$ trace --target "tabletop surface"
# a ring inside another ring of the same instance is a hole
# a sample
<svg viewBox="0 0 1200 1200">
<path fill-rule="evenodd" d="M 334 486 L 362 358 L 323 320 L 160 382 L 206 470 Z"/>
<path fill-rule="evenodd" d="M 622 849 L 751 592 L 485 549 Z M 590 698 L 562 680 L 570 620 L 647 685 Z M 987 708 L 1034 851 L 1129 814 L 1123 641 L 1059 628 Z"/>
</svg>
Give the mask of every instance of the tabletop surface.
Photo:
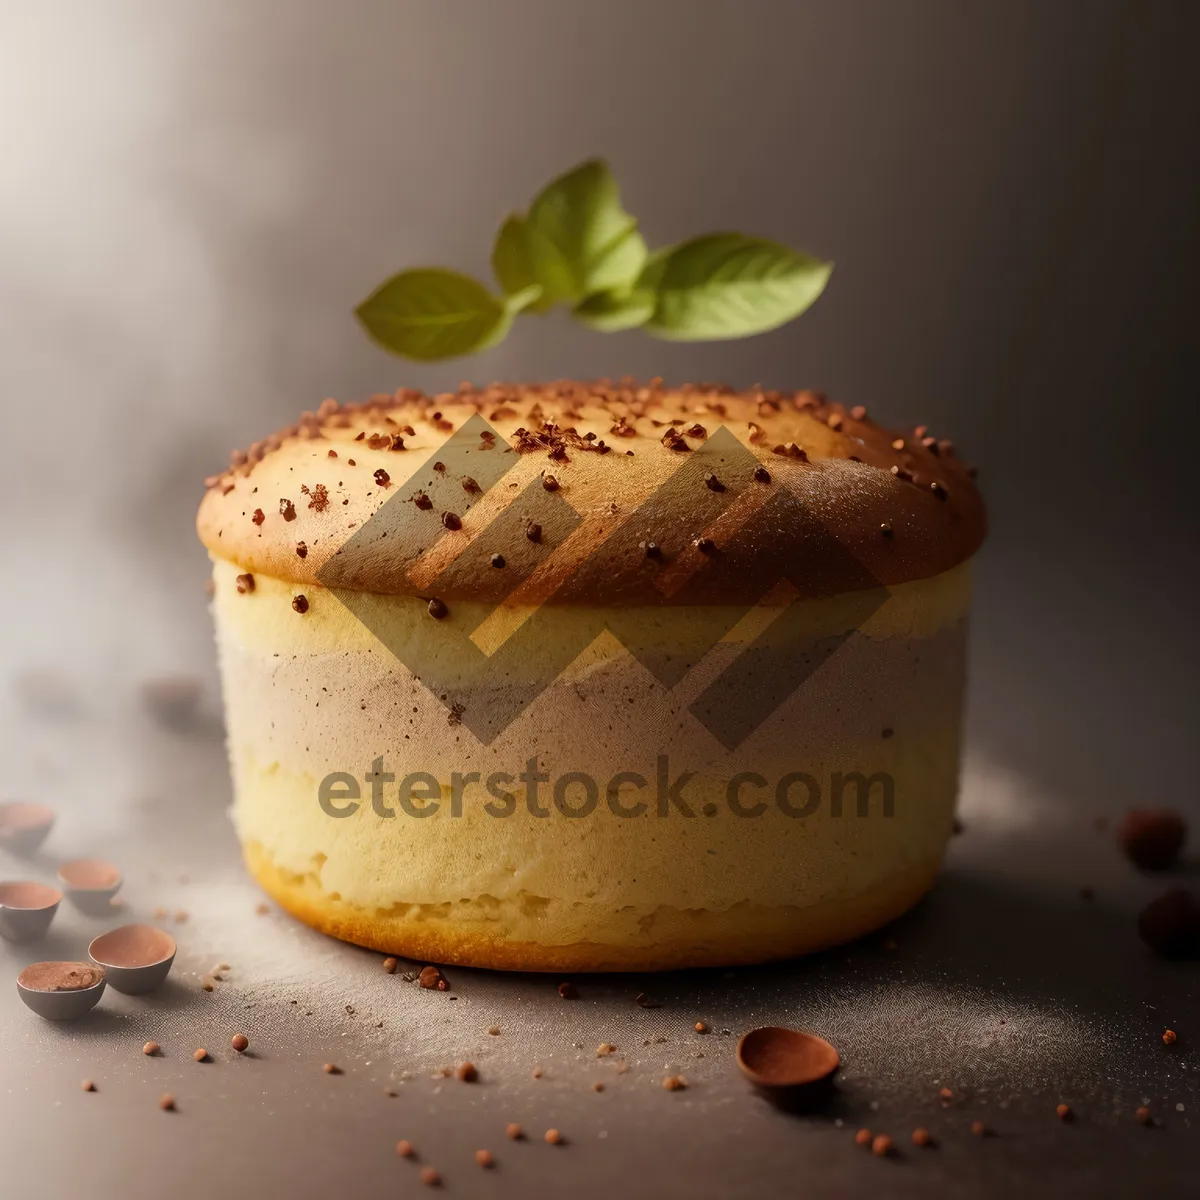
<svg viewBox="0 0 1200 1200">
<path fill-rule="evenodd" d="M 176 935 L 180 953 L 168 984 L 146 998 L 107 993 L 92 1014 L 72 1023 L 45 1023 L 23 1007 L 12 984 L 0 989 L 0 1154 L 7 1195 L 124 1197 L 206 1194 L 387 1197 L 419 1191 L 421 1165 L 439 1169 L 447 1191 L 460 1195 L 761 1195 L 980 1194 L 1193 1195 L 1200 1168 L 1200 989 L 1195 965 L 1157 961 L 1136 938 L 1136 910 L 1170 882 L 1138 875 L 1115 846 L 1113 797 L 1069 804 L 971 739 L 964 775 L 961 832 L 934 893 L 904 920 L 860 942 L 791 964 L 743 970 L 576 977 L 577 999 L 560 998 L 557 978 L 447 968 L 449 992 L 419 989 L 406 961 L 388 975 L 381 956 L 322 937 L 270 905 L 243 871 L 227 813 L 229 786 L 215 701 L 183 730 L 163 727 L 132 693 L 74 698 L 66 682 L 27 681 L 5 699 L 4 738 L 11 787 L 52 800 L 59 823 L 31 862 L 0 853 L 2 877 L 50 880 L 62 859 L 103 854 L 124 868 L 121 919 L 155 921 Z M 737 1036 L 764 1023 L 814 1030 L 837 1045 L 844 1062 L 833 1097 L 813 1112 L 785 1113 L 753 1093 L 734 1066 Z M 32 959 L 79 958 L 106 923 L 63 905 L 47 939 L 30 947 L 0 943 L 0 963 L 11 978 Z M 859 1127 L 890 1134 L 902 1153 L 878 1160 L 854 1144 Z M 909 1140 L 918 1125 L 933 1132 L 937 1147 L 917 1150 Z M 471 1060 L 480 1078 L 461 1083 L 452 1068 Z M 399 1138 L 417 1147 L 415 1163 L 396 1156 Z M 229 965 L 209 992 L 201 981 L 219 964 Z M 1135 1122 L 1138 1105 L 1154 1110 L 1154 1127 Z M 495 1155 L 491 1171 L 473 1162 L 478 1148 Z M 665 1091 L 662 1079 L 678 1073 L 687 1088 Z M 510 1121 L 528 1131 L 522 1142 L 505 1138 Z M 240 1057 L 229 1046 L 238 1032 L 251 1041 Z M 1076 1119 L 1059 1121 L 1057 1104 L 1070 1103 Z M 165 1092 L 176 1097 L 176 1112 L 159 1110 Z M 562 1131 L 562 1145 L 545 1144 L 546 1129 Z M 161 1044 L 160 1056 L 142 1055 L 147 1039 Z"/>
</svg>

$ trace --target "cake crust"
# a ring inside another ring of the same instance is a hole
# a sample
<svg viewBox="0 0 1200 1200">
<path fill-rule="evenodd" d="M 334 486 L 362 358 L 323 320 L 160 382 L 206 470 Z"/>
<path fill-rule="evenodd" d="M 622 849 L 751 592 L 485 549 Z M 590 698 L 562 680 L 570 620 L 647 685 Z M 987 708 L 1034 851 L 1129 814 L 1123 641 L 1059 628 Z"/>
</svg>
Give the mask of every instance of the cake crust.
<svg viewBox="0 0 1200 1200">
<path fill-rule="evenodd" d="M 211 477 L 197 519 L 200 538 L 216 557 L 295 583 L 385 594 L 424 595 L 424 583 L 437 577 L 439 598 L 497 602 L 511 595 L 511 572 L 449 568 L 525 489 L 542 483 L 548 507 L 544 536 L 532 540 L 517 528 L 491 550 L 529 577 L 538 603 L 713 603 L 752 601 L 785 574 L 802 594 L 825 595 L 931 577 L 962 563 L 976 551 L 986 532 L 985 510 L 970 473 L 949 443 L 921 427 L 903 434 L 883 429 L 860 408 L 847 409 L 814 392 L 738 392 L 715 386 L 595 382 L 489 386 L 430 396 L 409 389 L 344 407 L 331 400 L 293 426 L 233 456 L 227 470 Z M 674 594 L 655 583 L 659 564 L 648 560 L 646 546 L 667 548 L 682 563 L 692 562 L 694 585 Z M 436 459 L 456 434 L 471 443 L 448 469 Z M 388 503 L 396 519 L 372 521 L 376 542 L 364 542 L 363 527 Z M 493 488 L 475 486 L 474 465 L 501 478 Z M 722 555 L 722 570 L 696 570 L 706 552 Z"/>
<path fill-rule="evenodd" d="M 587 940 L 563 946 L 508 939 L 501 928 L 489 929 L 451 915 L 416 918 L 351 905 L 323 891 L 315 877 L 282 871 L 257 843 L 244 845 L 245 864 L 260 885 L 282 908 L 306 924 L 330 936 L 374 950 L 419 961 L 493 969 L 538 972 L 637 972 L 755 964 L 798 957 L 854 940 L 900 917 L 932 888 L 940 868 L 940 859 L 903 869 L 868 890 L 802 908 L 740 905 L 729 911 L 673 910 L 660 914 L 654 941 L 633 945 L 608 945 Z"/>
</svg>

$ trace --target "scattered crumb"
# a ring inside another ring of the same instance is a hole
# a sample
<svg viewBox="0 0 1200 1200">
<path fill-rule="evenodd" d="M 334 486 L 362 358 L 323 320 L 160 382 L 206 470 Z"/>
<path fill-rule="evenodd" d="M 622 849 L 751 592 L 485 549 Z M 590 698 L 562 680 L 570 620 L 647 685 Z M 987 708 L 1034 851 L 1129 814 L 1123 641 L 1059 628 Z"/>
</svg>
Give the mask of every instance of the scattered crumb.
<svg viewBox="0 0 1200 1200">
<path fill-rule="evenodd" d="M 679 1075 L 665 1077 L 662 1082 L 662 1087 L 666 1090 L 671 1091 L 682 1090 L 687 1087 L 687 1083 L 683 1076 Z"/>
<path fill-rule="evenodd" d="M 922 1127 L 918 1127 L 912 1131 L 911 1140 L 914 1145 L 920 1147 L 929 1147 L 933 1145 L 934 1141 L 932 1136 L 928 1130 Z"/>
<path fill-rule="evenodd" d="M 561 998 L 566 999 L 574 999 L 578 997 L 578 992 L 572 983 L 568 982 L 563 982 L 558 985 L 558 993 Z"/>
<path fill-rule="evenodd" d="M 1171 1028 L 1164 1031 L 1162 1036 L 1162 1040 L 1165 1045 L 1173 1045 L 1177 1040 L 1177 1034 Z"/>
<path fill-rule="evenodd" d="M 90 1079 L 86 1079 L 81 1082 L 81 1089 L 86 1092 L 93 1092 L 97 1090 L 94 1082 Z"/>
<path fill-rule="evenodd" d="M 536 1079 L 540 1079 L 543 1075 L 543 1071 L 541 1067 L 535 1067 L 531 1073 L 532 1078 Z"/>
<path fill-rule="evenodd" d="M 694 1026 L 694 1029 L 697 1034 L 705 1034 L 709 1032 L 709 1027 L 704 1021 L 697 1021 Z"/>
<path fill-rule="evenodd" d="M 467 1082 L 475 1082 L 478 1078 L 478 1071 L 474 1064 L 470 1062 L 465 1062 L 459 1065 L 455 1073 L 456 1078 L 460 1081 Z"/>
<path fill-rule="evenodd" d="M 874 1137 L 871 1143 L 871 1150 L 873 1154 L 879 1157 L 886 1157 L 890 1155 L 894 1152 L 894 1145 L 892 1140 L 887 1134 L 881 1134 Z"/>
<path fill-rule="evenodd" d="M 438 1171 L 432 1167 L 427 1166 L 421 1169 L 420 1176 L 421 1181 L 425 1186 L 434 1187 L 440 1186 L 441 1182 L 441 1177 Z"/>
<path fill-rule="evenodd" d="M 208 1053 L 206 1049 L 202 1048 L 197 1048 L 192 1055 L 195 1062 L 203 1062 L 208 1059 Z"/>
<path fill-rule="evenodd" d="M 474 1157 L 476 1162 L 480 1167 L 487 1168 L 491 1168 L 494 1164 L 494 1158 L 490 1151 L 483 1149 L 475 1151 Z"/>
<path fill-rule="evenodd" d="M 873 1135 L 869 1129 L 865 1128 L 860 1128 L 855 1135 L 855 1140 L 857 1145 L 865 1147 L 869 1147 L 872 1141 Z"/>
<path fill-rule="evenodd" d="M 591 1085 L 594 1092 L 603 1092 L 605 1089 L 605 1084 L 601 1081 L 596 1081 Z"/>
<path fill-rule="evenodd" d="M 554 1128 L 549 1128 L 544 1135 L 544 1140 L 547 1144 L 554 1145 L 562 1144 L 562 1136 L 558 1130 Z"/>
<path fill-rule="evenodd" d="M 390 974 L 394 973 L 398 965 L 398 959 L 389 955 L 382 960 L 382 968 L 385 972 Z"/>
<path fill-rule="evenodd" d="M 416 1157 L 416 1152 L 414 1147 L 410 1141 L 402 1139 L 397 1141 L 395 1149 L 398 1156 L 408 1159 L 412 1159 Z"/>
<path fill-rule="evenodd" d="M 149 1056 L 154 1055 L 159 1053 L 161 1048 L 157 1042 L 151 1041 L 147 1041 L 142 1048 L 142 1054 Z"/>
<path fill-rule="evenodd" d="M 599 1045 L 596 1052 L 597 1057 L 604 1057 L 612 1055 L 616 1049 L 615 1045 L 611 1043 L 606 1042 Z"/>
<path fill-rule="evenodd" d="M 1065 1103 L 1061 1103 L 1056 1106 L 1056 1113 L 1060 1120 L 1065 1121 L 1073 1120 L 1074 1114 L 1071 1106 Z"/>
<path fill-rule="evenodd" d="M 1137 1122 L 1143 1125 L 1149 1125 L 1152 1121 L 1152 1117 L 1150 1109 L 1145 1106 L 1140 1106 L 1135 1111 L 1134 1115 Z"/>
<path fill-rule="evenodd" d="M 500 1026 L 493 1025 L 488 1027 L 487 1032 L 490 1035 L 494 1036 L 498 1036 L 501 1032 Z"/>
<path fill-rule="evenodd" d="M 990 1130 L 983 1121 L 978 1120 L 973 1122 L 970 1128 L 971 1133 L 978 1137 L 984 1137 L 990 1135 Z"/>
<path fill-rule="evenodd" d="M 522 1140 L 524 1136 L 524 1132 L 522 1126 L 517 1123 L 509 1123 L 506 1127 L 506 1136 L 511 1140 Z"/>
<path fill-rule="evenodd" d="M 239 1053 L 243 1053 L 249 1047 L 249 1039 L 243 1034 L 238 1033 L 231 1038 L 231 1045 L 234 1050 Z"/>
<path fill-rule="evenodd" d="M 174 1097 L 170 1094 L 164 1094 L 160 1096 L 158 1103 L 161 1110 L 168 1111 L 173 1111 L 175 1108 L 175 1102 Z"/>
<path fill-rule="evenodd" d="M 325 1074 L 342 1074 L 341 1069 L 334 1064 L 330 1063 L 325 1063 L 322 1068 Z"/>
</svg>

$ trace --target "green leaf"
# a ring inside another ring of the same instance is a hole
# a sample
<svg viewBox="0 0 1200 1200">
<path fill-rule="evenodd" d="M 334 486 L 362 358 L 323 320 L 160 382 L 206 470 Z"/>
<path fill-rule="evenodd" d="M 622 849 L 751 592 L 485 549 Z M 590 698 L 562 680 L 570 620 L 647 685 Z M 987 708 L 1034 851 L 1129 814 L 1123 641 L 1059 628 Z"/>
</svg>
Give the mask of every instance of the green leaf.
<svg viewBox="0 0 1200 1200">
<path fill-rule="evenodd" d="M 622 208 L 617 184 L 605 162 L 592 159 L 550 183 L 534 200 L 525 223 L 530 238 L 546 242 L 566 268 L 568 289 L 563 298 L 575 304 L 595 292 L 629 287 L 637 278 L 646 260 L 646 244 L 637 230 L 637 220 Z M 558 290 L 540 273 L 537 257 L 531 257 L 535 280 L 547 286 L 547 293 Z"/>
<path fill-rule="evenodd" d="M 404 271 L 388 280 L 357 308 L 356 314 L 371 338 L 387 350 L 411 359 L 431 361 L 469 354 L 501 341 L 511 326 L 513 313 L 476 280 L 448 269 L 424 268 Z"/>
<path fill-rule="evenodd" d="M 544 290 L 540 284 L 533 283 L 517 292 L 505 297 L 504 301 L 505 307 L 509 314 L 514 316 L 534 306 L 541 298 Z"/>
<path fill-rule="evenodd" d="M 507 295 L 514 296 L 535 285 L 540 287 L 540 296 L 528 306 L 535 312 L 544 312 L 555 304 L 571 296 L 575 286 L 571 274 L 557 249 L 518 215 L 511 215 L 499 231 L 492 252 L 492 268 L 498 283 Z"/>
<path fill-rule="evenodd" d="M 603 291 L 587 298 L 574 309 L 574 315 L 585 324 L 599 332 L 615 332 L 641 326 L 653 316 L 656 306 L 656 296 L 652 290 L 639 289 L 627 292 Z"/>
<path fill-rule="evenodd" d="M 658 337 L 675 340 L 719 340 L 753 335 L 777 328 L 803 313 L 822 293 L 834 266 L 774 243 L 734 232 L 698 237 L 654 256 L 647 264 L 638 286 L 656 291 L 656 312 L 643 328 Z"/>
</svg>

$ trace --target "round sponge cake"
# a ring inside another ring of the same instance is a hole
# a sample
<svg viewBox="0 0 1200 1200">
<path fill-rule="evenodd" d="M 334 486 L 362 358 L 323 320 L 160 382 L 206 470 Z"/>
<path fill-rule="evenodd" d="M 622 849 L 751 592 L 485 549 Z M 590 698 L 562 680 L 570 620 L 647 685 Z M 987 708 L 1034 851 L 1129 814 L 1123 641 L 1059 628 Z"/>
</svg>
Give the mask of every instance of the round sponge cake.
<svg viewBox="0 0 1200 1200">
<path fill-rule="evenodd" d="M 803 953 L 855 937 L 901 914 L 933 883 L 954 818 L 969 590 L 967 562 L 985 536 L 985 510 L 968 472 L 945 439 L 889 432 L 816 394 L 602 382 L 492 386 L 429 397 L 408 389 L 358 405 L 324 404 L 293 427 L 233 456 L 228 470 L 210 479 L 197 524 L 214 562 L 214 612 L 227 715 L 236 825 L 251 872 L 283 906 L 318 929 L 384 951 L 434 961 L 526 970 L 629 970 L 755 962 Z"/>
</svg>

